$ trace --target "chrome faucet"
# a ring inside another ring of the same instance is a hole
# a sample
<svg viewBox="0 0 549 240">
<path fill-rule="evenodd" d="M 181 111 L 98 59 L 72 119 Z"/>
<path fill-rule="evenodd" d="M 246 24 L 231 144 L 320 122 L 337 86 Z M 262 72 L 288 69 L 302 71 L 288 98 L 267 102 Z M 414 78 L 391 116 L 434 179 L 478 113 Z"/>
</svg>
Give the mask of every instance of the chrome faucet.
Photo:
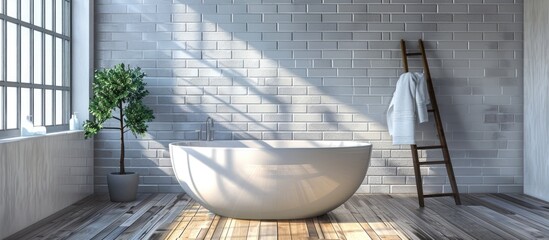
<svg viewBox="0 0 549 240">
<path fill-rule="evenodd" d="M 214 120 L 210 117 L 208 117 L 206 121 L 206 141 L 213 141 L 213 134 Z"/>
</svg>

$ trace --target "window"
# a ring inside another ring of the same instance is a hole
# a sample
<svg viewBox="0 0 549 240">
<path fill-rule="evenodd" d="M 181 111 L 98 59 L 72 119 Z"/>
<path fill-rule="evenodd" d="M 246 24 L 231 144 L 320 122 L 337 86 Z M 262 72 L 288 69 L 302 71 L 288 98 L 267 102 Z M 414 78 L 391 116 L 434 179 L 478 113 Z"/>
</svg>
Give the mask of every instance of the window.
<svg viewBox="0 0 549 240">
<path fill-rule="evenodd" d="M 45 126 L 49 132 L 67 129 L 70 116 L 70 101 L 71 97 L 70 72 L 70 0 L 0 0 L 0 137 L 7 137 L 18 136 L 20 132 L 21 121 L 29 116 L 35 126 Z"/>
</svg>

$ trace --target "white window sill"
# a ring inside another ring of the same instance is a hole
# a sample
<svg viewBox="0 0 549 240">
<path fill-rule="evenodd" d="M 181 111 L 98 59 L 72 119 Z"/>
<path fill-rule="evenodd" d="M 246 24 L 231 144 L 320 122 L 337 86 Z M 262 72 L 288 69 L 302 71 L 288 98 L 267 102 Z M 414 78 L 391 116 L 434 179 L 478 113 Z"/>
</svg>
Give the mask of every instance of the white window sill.
<svg viewBox="0 0 549 240">
<path fill-rule="evenodd" d="M 81 133 L 84 131 L 82 130 L 64 130 L 66 131 L 61 131 L 48 133 L 40 135 L 24 136 L 15 137 L 3 139 L 0 139 L 0 144 L 5 143 L 9 143 L 14 142 L 23 141 L 31 139 L 38 138 L 53 136 L 65 135 L 72 134 Z"/>
</svg>

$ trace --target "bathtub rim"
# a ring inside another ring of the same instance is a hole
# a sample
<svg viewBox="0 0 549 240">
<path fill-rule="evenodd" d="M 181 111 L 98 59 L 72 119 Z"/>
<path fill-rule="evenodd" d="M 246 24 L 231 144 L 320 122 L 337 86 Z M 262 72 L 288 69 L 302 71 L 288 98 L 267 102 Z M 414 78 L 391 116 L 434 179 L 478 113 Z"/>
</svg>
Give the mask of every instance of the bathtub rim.
<svg viewBox="0 0 549 240">
<path fill-rule="evenodd" d="M 215 149 L 236 149 L 259 150 L 265 151 L 280 150 L 314 150 L 347 149 L 354 149 L 366 147 L 372 148 L 373 144 L 365 141 L 343 140 L 344 141 L 334 140 L 220 140 L 208 141 L 193 140 L 189 141 L 178 141 L 169 143 L 169 148 L 173 147 L 184 148 L 197 148 L 204 149 L 208 148 Z M 297 146 L 295 147 L 291 146 L 277 147 L 272 146 L 269 148 L 265 147 L 249 146 L 208 146 L 207 143 L 215 144 L 222 143 L 225 142 L 229 143 L 240 142 L 306 142 L 310 142 L 331 143 L 351 143 L 355 145 L 347 146 L 323 146 L 301 147 Z M 202 143 L 207 145 L 184 145 L 189 143 Z"/>
</svg>

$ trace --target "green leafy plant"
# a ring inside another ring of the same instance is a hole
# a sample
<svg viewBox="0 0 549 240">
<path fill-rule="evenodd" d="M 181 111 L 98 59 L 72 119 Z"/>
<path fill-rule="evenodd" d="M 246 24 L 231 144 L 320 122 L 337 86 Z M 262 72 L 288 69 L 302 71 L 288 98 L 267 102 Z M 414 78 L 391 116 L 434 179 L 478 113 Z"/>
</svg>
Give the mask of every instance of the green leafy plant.
<svg viewBox="0 0 549 240">
<path fill-rule="evenodd" d="M 139 67 L 131 68 L 121 63 L 113 67 L 95 71 L 93 86 L 93 95 L 89 107 L 89 111 L 93 116 L 92 120 L 88 120 L 84 122 L 85 137 L 88 138 L 94 136 L 102 129 L 110 129 L 119 130 L 120 134 L 120 170 L 119 174 L 126 174 L 124 162 L 125 157 L 124 134 L 130 130 L 136 136 L 145 134 L 148 127 L 146 123 L 154 119 L 153 111 L 143 103 L 142 99 L 150 93 L 145 88 L 146 83 L 142 79 L 146 76 Z M 114 119 L 119 122 L 118 127 L 104 127 L 103 124 L 110 119 Z"/>
</svg>

